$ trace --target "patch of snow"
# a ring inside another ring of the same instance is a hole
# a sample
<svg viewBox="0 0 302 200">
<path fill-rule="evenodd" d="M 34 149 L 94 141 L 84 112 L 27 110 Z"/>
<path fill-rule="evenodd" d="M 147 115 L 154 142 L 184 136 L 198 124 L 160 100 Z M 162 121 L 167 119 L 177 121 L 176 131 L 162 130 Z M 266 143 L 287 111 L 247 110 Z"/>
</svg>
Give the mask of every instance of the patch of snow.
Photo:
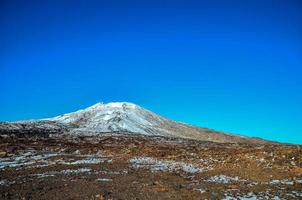
<svg viewBox="0 0 302 200">
<path fill-rule="evenodd" d="M 46 161 L 46 159 L 60 155 L 56 153 L 49 153 L 38 155 L 32 152 L 27 152 L 20 155 L 7 158 L 0 158 L 0 169 L 9 168 L 15 168 L 27 166 L 35 164 L 40 162 L 41 163 L 45 163 Z"/>
<path fill-rule="evenodd" d="M 201 194 L 207 192 L 203 189 L 201 189 L 199 188 L 200 189 L 195 188 L 194 190 L 195 190 L 201 193 Z"/>
<path fill-rule="evenodd" d="M 302 197 L 302 192 L 300 191 L 301 192 L 297 191 L 292 191 L 293 194 L 297 197 Z"/>
<path fill-rule="evenodd" d="M 294 183 L 294 182 L 287 179 L 283 179 L 285 180 L 273 180 L 268 183 L 273 184 L 278 184 L 289 185 L 293 185 Z"/>
<path fill-rule="evenodd" d="M 80 168 L 78 169 L 71 169 L 63 170 L 59 173 L 68 174 L 74 174 L 83 173 L 90 172 L 93 170 L 89 168 Z"/>
<path fill-rule="evenodd" d="M 110 160 L 109 160 L 101 158 L 88 158 L 84 159 L 75 161 L 67 162 L 66 161 L 62 163 L 64 164 L 71 165 L 89 164 L 98 164 L 106 162 L 112 162 L 111 158 Z"/>
<path fill-rule="evenodd" d="M 301 184 L 302 184 L 302 180 L 298 179 L 296 179 L 295 182 Z"/>
<path fill-rule="evenodd" d="M 16 170 L 18 170 L 22 168 L 29 168 L 46 167 L 52 165 L 60 164 L 65 165 L 70 165 L 93 164 L 97 164 L 106 162 L 108 163 L 112 162 L 112 159 L 106 157 L 100 152 L 95 153 L 97 154 L 87 154 L 89 155 L 82 154 L 81 155 L 79 151 L 77 151 L 72 154 L 60 153 L 61 152 L 55 153 L 48 153 L 42 152 L 38 154 L 37 152 L 25 152 L 19 155 L 14 156 L 7 158 L 0 158 L 0 170 L 3 170 L 7 168 L 16 168 Z M 56 159 L 53 158 L 55 157 L 62 158 L 59 156 L 66 156 L 65 159 L 72 155 L 72 158 L 68 160 Z"/>
<path fill-rule="evenodd" d="M 77 150 L 73 152 L 73 154 L 80 155 L 81 154 L 80 150 Z"/>
<path fill-rule="evenodd" d="M 212 182 L 218 183 L 222 183 L 226 184 L 227 183 L 240 181 L 239 177 L 238 176 L 234 177 L 232 177 L 224 175 L 215 175 L 217 176 L 213 176 L 207 179 L 207 181 Z"/>
<path fill-rule="evenodd" d="M 56 176 L 54 174 L 44 173 L 38 173 L 40 174 L 35 174 L 32 176 L 37 176 L 39 178 L 51 177 Z"/>
<path fill-rule="evenodd" d="M 15 183 L 15 181 L 11 181 L 11 182 L 5 179 L 1 180 L 0 181 L 0 186 L 7 186 L 11 185 Z"/>
<path fill-rule="evenodd" d="M 106 182 L 112 181 L 112 179 L 106 178 L 98 178 L 97 181 Z"/>
<path fill-rule="evenodd" d="M 167 172 L 178 171 L 182 171 L 188 173 L 198 173 L 203 171 L 205 170 L 198 167 L 197 167 L 192 164 L 181 162 L 174 161 L 170 160 L 160 160 L 155 158 L 149 157 L 137 157 L 130 159 L 130 162 L 134 168 L 148 168 L 152 170 L 150 171 L 160 171 Z"/>
<path fill-rule="evenodd" d="M 0 185 L 5 185 L 7 181 L 8 180 L 0 180 Z"/>
<path fill-rule="evenodd" d="M 234 197 L 230 196 L 225 196 L 223 200 L 258 200 L 258 198 L 255 194 L 251 193 L 248 194 L 243 196 L 238 196 Z"/>
<path fill-rule="evenodd" d="M 54 171 L 42 173 L 34 174 L 31 176 L 35 176 L 39 178 L 52 177 L 56 175 L 65 174 L 74 174 L 85 173 L 89 173 L 93 171 L 92 169 L 88 168 L 80 168 L 76 169 L 68 169 L 64 170 L 57 172 L 59 171 Z"/>
</svg>

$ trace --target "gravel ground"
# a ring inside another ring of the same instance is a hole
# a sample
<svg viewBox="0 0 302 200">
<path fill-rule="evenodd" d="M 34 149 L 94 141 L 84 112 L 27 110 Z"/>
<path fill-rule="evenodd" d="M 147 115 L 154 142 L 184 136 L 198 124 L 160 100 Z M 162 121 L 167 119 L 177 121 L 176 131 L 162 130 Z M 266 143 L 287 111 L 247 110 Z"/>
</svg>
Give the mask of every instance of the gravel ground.
<svg viewBox="0 0 302 200">
<path fill-rule="evenodd" d="M 228 144 L 205 142 L 190 140 L 156 137 L 121 135 L 106 135 L 99 137 L 83 137 L 79 138 L 59 137 L 44 138 L 40 137 L 18 137 L 0 136 L 0 199 L 128 199 L 263 199 L 302 199 L 302 146 L 272 144 L 268 145 Z"/>
</svg>

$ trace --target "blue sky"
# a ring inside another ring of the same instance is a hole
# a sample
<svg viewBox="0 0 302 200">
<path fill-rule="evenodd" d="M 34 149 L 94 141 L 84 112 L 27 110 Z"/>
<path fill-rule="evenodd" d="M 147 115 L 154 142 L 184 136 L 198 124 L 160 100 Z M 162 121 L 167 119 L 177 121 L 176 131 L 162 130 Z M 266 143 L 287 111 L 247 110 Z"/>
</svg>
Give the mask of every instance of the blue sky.
<svg viewBox="0 0 302 200">
<path fill-rule="evenodd" d="M 49 117 L 87 107 L 97 102 L 125 101 L 134 102 L 148 109 L 175 120 L 223 131 L 285 142 L 302 144 L 302 86 L 302 1 L 288 0 L 284 1 L 256 0 L 173 1 L 91 1 L 56 1 L 34 1 L 0 0 L 0 121 L 9 121 Z"/>
</svg>

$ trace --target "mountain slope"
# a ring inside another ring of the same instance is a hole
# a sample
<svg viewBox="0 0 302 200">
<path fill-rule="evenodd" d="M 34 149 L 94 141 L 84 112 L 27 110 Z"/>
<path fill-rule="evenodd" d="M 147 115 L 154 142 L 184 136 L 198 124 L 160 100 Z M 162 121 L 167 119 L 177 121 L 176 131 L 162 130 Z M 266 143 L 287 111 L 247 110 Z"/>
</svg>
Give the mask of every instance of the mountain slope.
<svg viewBox="0 0 302 200">
<path fill-rule="evenodd" d="M 165 118 L 132 103 L 122 102 L 117 102 L 108 104 L 98 103 L 85 109 L 70 113 L 51 118 L 33 121 L 27 121 L 11 123 L 0 123 L 0 132 L 7 130 L 13 133 L 20 131 L 26 133 L 33 131 L 40 132 L 44 130 L 51 133 L 58 132 L 62 132 L 66 134 L 87 136 L 96 135 L 107 133 L 140 134 L 150 136 L 160 136 L 186 138 L 204 141 L 239 143 L 266 143 L 267 141 L 259 139 L 227 134 L 204 128 L 197 127 L 174 121 Z"/>
<path fill-rule="evenodd" d="M 167 123 L 168 120 L 161 117 L 134 104 L 130 103 L 126 103 L 109 103 L 108 104 L 98 103 L 86 109 L 81 110 L 71 113 L 62 115 L 52 118 L 46 120 L 53 121 L 73 125 L 79 127 L 75 129 L 78 131 L 101 132 L 125 132 L 138 133 L 146 135 L 167 135 L 167 130 L 160 130 L 163 124 Z"/>
<path fill-rule="evenodd" d="M 134 133 L 146 135 L 177 137 L 194 139 L 206 141 L 223 142 L 264 142 L 263 140 L 235 135 L 232 135 L 203 128 L 196 127 L 173 121 L 158 115 L 139 106 L 132 103 L 122 102 L 115 102 L 106 104 L 98 103 L 88 108 L 74 112 L 47 119 L 47 120 L 75 126 L 72 132 L 78 134 L 98 134 L 106 132 L 119 132 Z"/>
</svg>

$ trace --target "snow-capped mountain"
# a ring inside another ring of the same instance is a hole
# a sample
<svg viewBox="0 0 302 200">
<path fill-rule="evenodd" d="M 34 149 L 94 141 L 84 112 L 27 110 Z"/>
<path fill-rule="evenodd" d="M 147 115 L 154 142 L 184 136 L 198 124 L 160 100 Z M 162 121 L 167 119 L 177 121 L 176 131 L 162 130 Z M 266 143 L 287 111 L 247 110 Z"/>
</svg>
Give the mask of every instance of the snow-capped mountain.
<svg viewBox="0 0 302 200">
<path fill-rule="evenodd" d="M 75 126 L 75 131 L 100 133 L 103 132 L 121 132 L 138 133 L 146 135 L 169 135 L 169 131 L 161 128 L 163 124 L 168 123 L 170 121 L 138 106 L 132 103 L 122 102 L 115 102 L 106 104 L 102 103 L 98 103 L 92 106 L 85 109 L 51 118 L 45 120 L 58 122 Z"/>
<path fill-rule="evenodd" d="M 11 123 L 0 123 L 0 132 L 5 132 L 16 133 L 20 132 L 24 133 L 41 132 L 45 131 L 52 134 L 57 132 L 75 136 L 79 135 L 86 136 L 95 136 L 106 133 L 125 134 L 138 134 L 150 136 L 162 136 L 184 138 L 206 141 L 219 142 L 230 142 L 235 143 L 239 142 L 256 143 L 262 143 L 267 141 L 255 138 L 250 138 L 237 135 L 227 134 L 204 128 L 189 125 L 167 119 L 141 107 L 132 103 L 124 102 L 115 102 L 113 103 L 98 103 L 85 109 L 51 118 Z"/>
</svg>

